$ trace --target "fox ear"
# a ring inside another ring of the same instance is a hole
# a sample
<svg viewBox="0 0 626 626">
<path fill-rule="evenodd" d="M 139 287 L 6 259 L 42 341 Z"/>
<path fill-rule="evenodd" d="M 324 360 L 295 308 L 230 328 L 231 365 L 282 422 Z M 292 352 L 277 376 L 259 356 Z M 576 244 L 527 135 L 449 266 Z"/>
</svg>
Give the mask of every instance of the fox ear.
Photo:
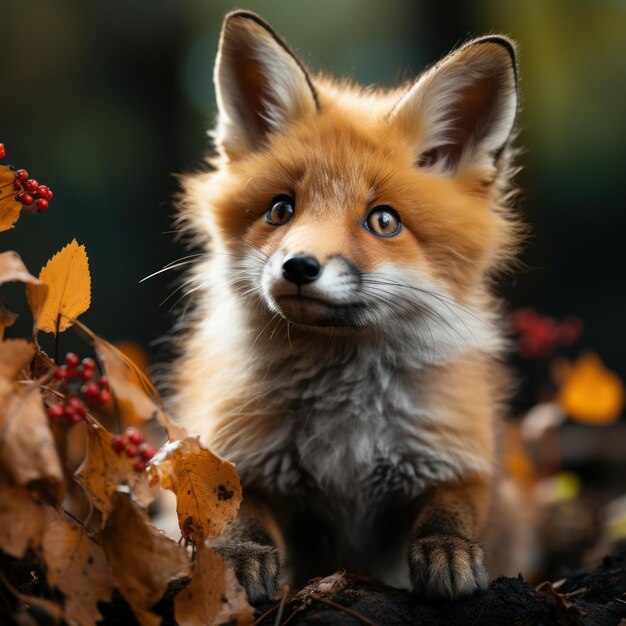
<svg viewBox="0 0 626 626">
<path fill-rule="evenodd" d="M 456 172 L 464 166 L 493 168 L 503 149 L 507 146 L 514 124 L 517 108 L 517 75 L 514 43 L 503 36 L 486 36 L 469 42 L 450 54 L 422 75 L 397 104 L 390 116 L 416 144 L 416 165 L 440 172 Z"/>
<path fill-rule="evenodd" d="M 272 28 L 256 14 L 246 11 L 235 11 L 228 14 L 223 23 L 214 75 L 218 108 L 218 123 L 215 135 L 217 145 L 228 158 L 234 159 L 248 152 L 256 150 L 264 145 L 269 134 L 281 130 L 290 120 L 317 111 L 317 98 L 315 90 L 305 69 L 286 44 Z"/>
</svg>

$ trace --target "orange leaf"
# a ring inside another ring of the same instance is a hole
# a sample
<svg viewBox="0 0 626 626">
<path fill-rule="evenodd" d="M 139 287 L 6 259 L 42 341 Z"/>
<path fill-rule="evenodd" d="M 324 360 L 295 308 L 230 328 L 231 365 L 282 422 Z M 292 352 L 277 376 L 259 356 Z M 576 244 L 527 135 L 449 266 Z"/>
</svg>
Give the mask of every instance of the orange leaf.
<svg viewBox="0 0 626 626">
<path fill-rule="evenodd" d="M 149 610 L 162 596 L 171 580 L 189 575 L 190 564 L 185 550 L 149 523 L 147 516 L 142 510 L 138 508 L 127 494 L 118 491 L 113 495 L 112 502 L 113 506 L 103 532 L 103 545 L 108 561 L 112 568 L 122 594 L 132 609 L 141 626 L 159 626 L 161 618 Z"/>
<path fill-rule="evenodd" d="M 238 626 L 244 626 L 253 622 L 254 609 L 248 604 L 245 592 L 238 583 L 233 571 L 226 567 L 222 559 L 203 543 L 196 546 L 196 556 L 191 583 L 175 597 L 175 620 L 181 626 L 204 626 L 210 624 L 232 624 Z"/>
<path fill-rule="evenodd" d="M 14 228 L 15 222 L 19 219 L 22 206 L 22 204 L 15 199 L 17 192 L 14 187 L 15 175 L 14 171 L 3 165 L 0 168 L 0 232 Z"/>
<path fill-rule="evenodd" d="M 242 499 L 242 492 L 237 472 L 233 464 L 222 460 L 201 446 L 197 438 L 189 437 L 183 440 L 172 442 L 164 445 L 151 462 L 151 473 L 157 472 L 163 488 L 171 490 L 176 494 L 178 520 L 182 535 L 198 544 L 210 537 L 219 535 L 226 524 L 235 517 Z"/>
<path fill-rule="evenodd" d="M 0 550 L 18 559 L 22 558 L 29 547 L 35 549 L 39 547 L 44 528 L 43 506 L 34 500 L 26 489 L 10 485 L 0 477 Z"/>
<path fill-rule="evenodd" d="M 80 526 L 59 520 L 47 526 L 43 539 L 43 555 L 47 568 L 47 579 L 50 586 L 57 587 L 65 597 L 64 619 L 70 624 L 78 624 L 82 626 L 95 626 L 96 622 L 102 617 L 98 611 L 97 602 L 110 600 L 115 583 L 112 571 L 107 562 L 102 548 L 93 541 Z"/>
<path fill-rule="evenodd" d="M 64 331 L 72 325 L 77 317 L 89 308 L 91 297 L 91 281 L 85 248 L 74 240 L 52 257 L 40 272 L 39 279 L 47 285 L 49 289 L 48 296 L 37 324 L 38 329 L 55 334 Z M 32 309 L 36 296 L 30 286 L 27 286 L 27 294 Z"/>
<path fill-rule="evenodd" d="M 144 472 L 138 473 L 133 468 L 136 459 L 130 458 L 123 452 L 119 454 L 112 447 L 112 435 L 104 429 L 95 425 L 87 424 L 88 442 L 87 453 L 84 461 L 75 473 L 76 478 L 89 494 L 93 505 L 101 511 L 104 521 L 111 510 L 113 496 L 118 486 L 126 485 L 138 494 L 142 505 L 147 505 L 151 499 L 148 484 L 148 474 Z"/>
<path fill-rule="evenodd" d="M 8 251 L 0 254 L 0 284 L 19 281 L 26 284 L 28 300 L 36 324 L 40 315 L 47 297 L 48 291 L 47 285 L 40 280 L 29 273 L 22 260 L 16 252 L 12 251 Z"/>
<path fill-rule="evenodd" d="M 581 356 L 572 366 L 559 393 L 558 400 L 565 413 L 574 420 L 591 424 L 608 424 L 617 420 L 623 411 L 625 398 L 624 385 L 618 376 L 606 368 L 598 356 L 592 353 L 588 353 Z"/>
</svg>

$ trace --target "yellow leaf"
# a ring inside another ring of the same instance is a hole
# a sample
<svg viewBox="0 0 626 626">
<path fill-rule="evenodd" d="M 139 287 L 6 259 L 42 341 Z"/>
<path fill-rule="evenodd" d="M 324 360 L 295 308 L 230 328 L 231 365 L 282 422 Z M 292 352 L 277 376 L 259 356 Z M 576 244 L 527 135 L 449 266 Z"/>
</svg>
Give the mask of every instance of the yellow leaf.
<svg viewBox="0 0 626 626">
<path fill-rule="evenodd" d="M 37 324 L 38 329 L 55 334 L 64 331 L 72 325 L 77 317 L 89 308 L 91 297 L 91 282 L 85 246 L 80 246 L 75 239 L 52 257 L 40 272 L 39 279 L 49 287 L 48 296 Z M 32 308 L 35 295 L 28 285 L 27 294 Z"/>
<path fill-rule="evenodd" d="M 197 438 L 190 437 L 170 443 L 163 446 L 151 461 L 150 470 L 153 475 L 157 472 L 162 487 L 176 493 L 178 520 L 182 535 L 198 544 L 210 537 L 219 535 L 226 524 L 232 520 L 236 515 L 242 499 L 242 492 L 238 475 L 234 465 L 221 459 L 202 447 Z"/>
<path fill-rule="evenodd" d="M 28 300 L 36 325 L 47 297 L 48 290 L 48 286 L 43 282 L 29 273 L 20 256 L 15 251 L 8 251 L 0 254 L 0 284 L 19 281 L 26 284 Z M 5 323 L 3 327 L 10 325 Z"/>
<path fill-rule="evenodd" d="M 560 391 L 558 399 L 561 406 L 567 415 L 571 418 L 578 421 L 591 424 L 608 424 L 617 420 L 623 411 L 625 398 L 624 385 L 618 376 L 606 368 L 598 356 L 592 353 L 588 353 L 581 356 L 572 366 Z"/>
<path fill-rule="evenodd" d="M 0 166 L 0 232 L 8 230 L 14 227 L 15 222 L 19 219 L 22 206 L 15 198 L 18 192 L 14 189 L 15 172 L 6 166 Z"/>
<path fill-rule="evenodd" d="M 234 572 L 226 567 L 222 559 L 211 551 L 205 544 L 196 544 L 196 556 L 191 583 L 175 597 L 175 621 L 182 626 L 204 626 L 208 624 L 229 624 L 241 626 L 253 623 L 254 611 L 247 601 L 245 592 L 237 582 Z"/>
</svg>

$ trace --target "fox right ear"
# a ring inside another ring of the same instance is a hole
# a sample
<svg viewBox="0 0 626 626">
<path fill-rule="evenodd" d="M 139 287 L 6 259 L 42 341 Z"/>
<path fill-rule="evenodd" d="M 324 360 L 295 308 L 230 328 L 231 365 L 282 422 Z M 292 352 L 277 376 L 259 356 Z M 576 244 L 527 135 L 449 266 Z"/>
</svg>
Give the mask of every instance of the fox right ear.
<svg viewBox="0 0 626 626">
<path fill-rule="evenodd" d="M 280 131 L 289 121 L 317 111 L 317 95 L 306 70 L 277 33 L 257 15 L 251 12 L 238 10 L 228 14 L 223 23 L 214 75 L 218 109 L 218 121 L 215 137 L 217 145 L 223 155 L 232 160 L 265 146 L 269 133 Z"/>
</svg>

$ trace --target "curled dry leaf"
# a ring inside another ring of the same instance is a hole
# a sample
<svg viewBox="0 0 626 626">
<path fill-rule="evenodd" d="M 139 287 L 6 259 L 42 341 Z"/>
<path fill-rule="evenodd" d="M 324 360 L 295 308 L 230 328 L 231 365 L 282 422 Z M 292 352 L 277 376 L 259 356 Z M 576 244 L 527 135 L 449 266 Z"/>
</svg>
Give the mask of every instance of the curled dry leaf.
<svg viewBox="0 0 626 626">
<path fill-rule="evenodd" d="M 4 340 L 4 332 L 6 328 L 13 326 L 18 316 L 17 314 L 13 312 L 6 308 L 2 302 L 0 302 L 0 341 Z"/>
<path fill-rule="evenodd" d="M 46 332 L 55 333 L 64 331 L 74 323 L 75 319 L 89 308 L 91 299 L 91 281 L 87 256 L 84 245 L 79 245 L 75 239 L 52 257 L 40 272 L 39 279 L 48 286 L 48 295 L 37 323 L 37 328 Z M 37 295 L 29 285 L 27 289 L 27 296 L 32 309 Z"/>
<path fill-rule="evenodd" d="M 236 515 L 242 499 L 242 492 L 238 475 L 234 465 L 221 459 L 202 447 L 197 438 L 189 437 L 180 441 L 172 442 L 163 446 L 151 462 L 150 470 L 153 476 L 157 474 L 163 488 L 171 490 L 176 494 L 178 520 L 182 535 L 198 544 L 210 537 L 219 535 L 226 524 L 232 520 Z"/>
<path fill-rule="evenodd" d="M 0 477 L 0 550 L 13 557 L 21 559 L 29 547 L 36 550 L 40 545 L 44 527 L 43 505 L 34 499 L 25 488 L 11 485 Z"/>
<path fill-rule="evenodd" d="M 149 610 L 159 601 L 171 580 L 188 576 L 190 572 L 190 562 L 184 549 L 149 523 L 147 516 L 131 499 L 129 495 L 118 490 L 113 496 L 112 501 L 113 506 L 103 532 L 103 545 L 108 561 L 112 568 L 120 590 L 142 626 L 158 626 L 162 619 Z"/>
<path fill-rule="evenodd" d="M 21 282 L 26 285 L 28 300 L 36 325 L 46 300 L 48 292 L 48 286 L 43 282 L 29 273 L 20 256 L 15 251 L 8 251 L 0 254 L 0 284 L 8 282 Z M 11 325 L 5 323 L 4 326 Z"/>
<path fill-rule="evenodd" d="M 43 490 L 41 494 L 57 502 L 61 501 L 64 493 L 64 480 L 61 466 L 54 440 L 44 408 L 40 390 L 36 383 L 31 382 L 26 385 L 17 385 L 17 379 L 20 373 L 32 360 L 35 350 L 33 345 L 23 340 L 9 340 L 0 343 L 0 463 L 16 485 L 26 485 L 34 483 Z"/>
<path fill-rule="evenodd" d="M 112 445 L 112 435 L 104 429 L 96 425 L 87 425 L 88 438 L 87 453 L 83 462 L 74 475 L 90 496 L 92 504 L 102 512 L 103 520 L 106 519 L 112 507 L 114 494 L 119 485 L 126 485 L 131 489 L 143 506 L 147 506 L 152 499 L 152 491 L 149 486 L 149 478 L 146 472 L 137 473 L 133 468 L 135 458 L 129 458 L 125 453 L 117 454 Z"/>
<path fill-rule="evenodd" d="M 229 624 L 243 626 L 252 623 L 254 611 L 247 601 L 245 591 L 238 583 L 233 571 L 226 567 L 222 559 L 203 543 L 196 546 L 196 556 L 191 583 L 179 593 L 175 600 L 175 620 L 181 626 L 197 626 Z"/>
<path fill-rule="evenodd" d="M 109 601 L 115 585 L 114 576 L 101 547 L 90 538 L 82 527 L 59 520 L 47 526 L 43 539 L 43 556 L 47 569 L 47 578 L 49 585 L 57 588 L 64 594 L 64 618 L 70 625 L 85 626 L 94 626 L 101 617 L 96 604 L 101 601 Z"/>
<path fill-rule="evenodd" d="M 14 228 L 15 222 L 19 219 L 22 206 L 22 204 L 16 200 L 16 193 L 14 185 L 15 177 L 15 172 L 4 165 L 0 167 L 0 232 Z"/>
</svg>

